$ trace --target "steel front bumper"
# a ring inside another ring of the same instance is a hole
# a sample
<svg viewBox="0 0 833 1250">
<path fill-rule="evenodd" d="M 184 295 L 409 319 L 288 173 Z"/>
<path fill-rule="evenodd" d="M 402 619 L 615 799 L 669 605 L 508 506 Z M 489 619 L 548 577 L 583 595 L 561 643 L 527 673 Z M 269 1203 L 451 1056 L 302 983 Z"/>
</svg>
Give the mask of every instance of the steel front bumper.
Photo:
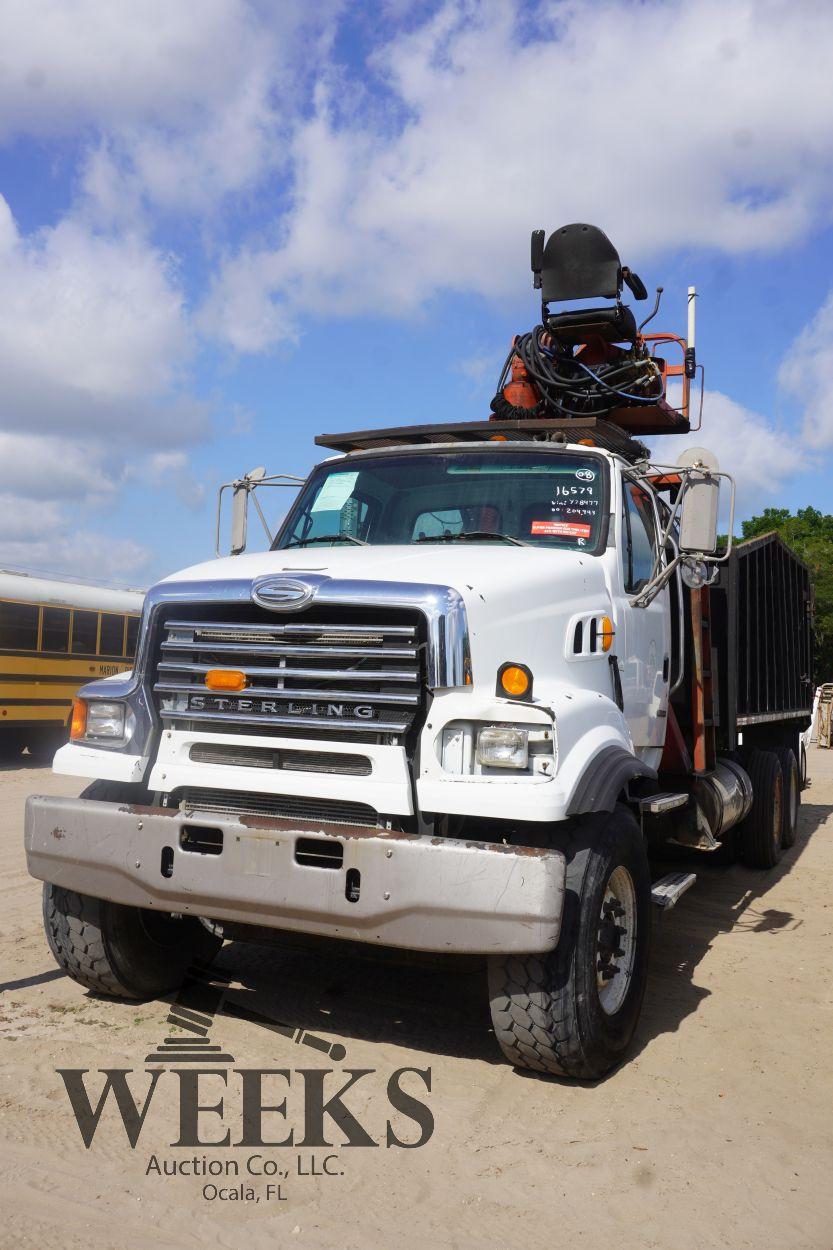
<svg viewBox="0 0 833 1250">
<path fill-rule="evenodd" d="M 228 816 L 69 798 L 31 796 L 26 804 L 25 843 L 29 871 L 34 877 L 93 896 L 135 906 L 423 951 L 475 953 L 548 951 L 558 942 L 564 891 L 565 861 L 561 852 L 411 835 L 349 826 L 312 824 L 305 828 L 285 819 Z M 212 829 L 213 853 L 187 849 Z M 316 859 L 327 867 L 304 862 L 310 838 L 319 844 Z"/>
</svg>

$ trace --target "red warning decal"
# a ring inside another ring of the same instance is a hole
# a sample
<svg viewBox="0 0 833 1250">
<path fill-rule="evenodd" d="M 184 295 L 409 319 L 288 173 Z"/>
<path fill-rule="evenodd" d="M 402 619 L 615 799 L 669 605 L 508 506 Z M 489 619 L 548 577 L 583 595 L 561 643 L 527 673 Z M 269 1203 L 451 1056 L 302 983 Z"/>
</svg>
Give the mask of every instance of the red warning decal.
<svg viewBox="0 0 833 1250">
<path fill-rule="evenodd" d="M 584 523 L 549 520 L 532 520 L 531 525 L 531 534 L 538 535 L 563 536 L 589 538 L 592 531 L 592 525 Z"/>
</svg>

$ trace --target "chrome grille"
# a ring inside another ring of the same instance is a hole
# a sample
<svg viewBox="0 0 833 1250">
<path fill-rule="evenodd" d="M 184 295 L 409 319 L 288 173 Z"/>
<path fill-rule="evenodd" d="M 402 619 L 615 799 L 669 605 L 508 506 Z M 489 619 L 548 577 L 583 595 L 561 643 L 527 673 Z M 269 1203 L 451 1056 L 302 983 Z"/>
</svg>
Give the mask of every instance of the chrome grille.
<svg viewBox="0 0 833 1250">
<path fill-rule="evenodd" d="M 416 623 L 318 620 L 269 620 L 269 612 L 248 608 L 248 619 L 235 620 L 226 608 L 227 620 L 202 620 L 190 615 L 167 620 L 163 628 L 153 686 L 162 723 L 223 731 L 313 737 L 383 742 L 398 741 L 408 733 L 422 704 L 422 652 Z M 243 673 L 247 684 L 239 693 L 207 689 L 206 675 L 217 668 Z"/>
<path fill-rule="evenodd" d="M 220 790 L 196 787 L 191 787 L 173 792 L 168 806 L 177 806 L 187 812 L 197 811 L 228 815 L 258 815 L 280 817 L 315 822 L 357 825 L 375 827 L 379 822 L 378 814 L 372 807 L 361 803 L 303 797 Z"/>
</svg>

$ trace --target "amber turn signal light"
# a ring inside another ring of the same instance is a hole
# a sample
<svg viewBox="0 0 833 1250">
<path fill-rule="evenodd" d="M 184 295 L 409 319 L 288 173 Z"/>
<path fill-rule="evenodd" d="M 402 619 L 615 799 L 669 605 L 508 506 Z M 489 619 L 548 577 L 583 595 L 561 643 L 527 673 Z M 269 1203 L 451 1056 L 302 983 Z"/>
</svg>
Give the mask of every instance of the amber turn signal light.
<svg viewBox="0 0 833 1250">
<path fill-rule="evenodd" d="M 530 669 L 524 665 L 511 662 L 507 662 L 498 670 L 496 694 L 520 700 L 527 700 L 531 698 L 533 681 Z"/>
<path fill-rule="evenodd" d="M 603 652 L 607 652 L 612 645 L 615 634 L 614 626 L 612 621 L 608 616 L 603 616 L 599 622 L 600 628 L 598 635 Z"/>
<path fill-rule="evenodd" d="M 76 740 L 84 737 L 86 732 L 88 706 L 85 700 L 76 697 L 73 702 L 72 714 L 70 728 L 70 740 Z"/>
<path fill-rule="evenodd" d="M 244 690 L 248 683 L 247 677 L 243 672 L 236 670 L 211 669 L 205 675 L 204 682 L 206 687 L 211 690 L 237 692 Z"/>
</svg>

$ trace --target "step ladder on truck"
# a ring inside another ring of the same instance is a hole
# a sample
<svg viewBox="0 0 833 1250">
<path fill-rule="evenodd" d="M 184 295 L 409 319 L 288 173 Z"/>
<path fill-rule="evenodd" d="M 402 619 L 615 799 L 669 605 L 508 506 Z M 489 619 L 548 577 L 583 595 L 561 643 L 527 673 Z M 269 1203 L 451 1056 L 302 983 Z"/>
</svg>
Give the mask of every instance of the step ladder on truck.
<svg viewBox="0 0 833 1250">
<path fill-rule="evenodd" d="M 484 985 L 497 1043 L 513 1065 L 555 1074 L 597 1079 L 627 1055 L 645 989 L 652 912 L 671 909 L 695 881 L 689 866 L 652 882 L 648 852 L 735 853 L 752 869 L 771 869 L 794 839 L 799 801 L 799 736 L 809 723 L 812 695 L 811 584 L 807 568 L 774 534 L 738 545 L 731 538 L 734 482 L 706 449 L 690 448 L 672 465 L 640 440 L 690 432 L 696 379 L 694 289 L 689 290 L 687 336 L 646 331 L 661 299 L 639 326 L 622 292 L 644 301 L 647 290 L 599 228 L 578 223 L 532 239 L 532 270 L 542 300 L 540 324 L 515 337 L 485 419 L 321 435 L 315 441 L 331 453 L 303 480 L 257 470 L 222 487 L 218 507 L 231 494 L 231 554 L 167 578 L 147 594 L 134 672 L 86 686 L 76 704 L 71 742 L 55 755 L 54 771 L 90 780 L 83 797 L 32 796 L 26 807 L 28 869 L 43 882 L 46 937 L 59 965 L 85 987 L 118 997 L 148 997 L 172 990 L 195 958 L 209 960 L 225 940 L 322 942 L 485 957 Z M 260 500 L 287 486 L 298 493 L 274 536 Z M 246 551 L 250 502 L 268 536 L 269 551 Z M 729 540 L 717 544 L 720 485 L 728 495 Z"/>
</svg>

